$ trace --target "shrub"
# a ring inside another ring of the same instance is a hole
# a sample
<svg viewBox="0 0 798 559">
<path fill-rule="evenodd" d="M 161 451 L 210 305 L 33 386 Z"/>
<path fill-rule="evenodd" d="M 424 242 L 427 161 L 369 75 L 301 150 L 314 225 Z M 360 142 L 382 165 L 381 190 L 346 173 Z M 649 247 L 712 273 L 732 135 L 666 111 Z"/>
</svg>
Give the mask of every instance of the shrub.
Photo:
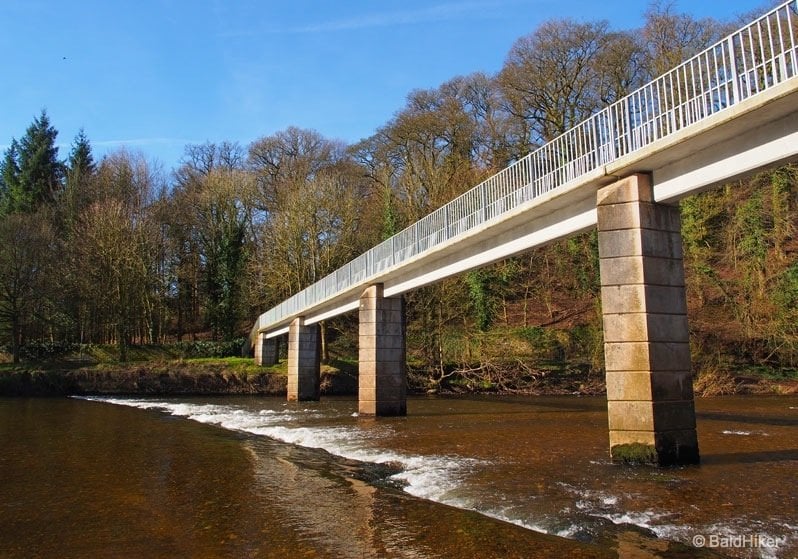
<svg viewBox="0 0 798 559">
<path fill-rule="evenodd" d="M 228 341 L 202 341 L 178 342 L 174 346 L 180 354 L 182 358 L 210 358 L 237 357 L 241 356 L 242 347 L 246 340 L 245 338 L 240 338 Z"/>
<path fill-rule="evenodd" d="M 60 341 L 47 341 L 40 340 L 28 342 L 20 348 L 20 357 L 24 360 L 40 361 L 54 358 L 62 356 L 72 352 L 76 352 L 80 350 L 80 344 L 74 342 Z"/>
</svg>

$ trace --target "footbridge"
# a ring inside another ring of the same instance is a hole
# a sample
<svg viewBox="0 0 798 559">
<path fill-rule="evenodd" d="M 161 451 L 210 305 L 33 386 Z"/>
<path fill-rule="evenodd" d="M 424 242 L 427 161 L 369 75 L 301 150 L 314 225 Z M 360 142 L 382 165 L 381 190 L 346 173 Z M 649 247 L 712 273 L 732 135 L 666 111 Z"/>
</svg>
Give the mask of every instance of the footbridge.
<svg viewBox="0 0 798 559">
<path fill-rule="evenodd" d="M 288 335 L 288 400 L 310 400 L 319 398 L 319 321 L 359 309 L 359 409 L 361 415 L 400 415 L 406 413 L 404 293 L 545 244 L 598 227 L 611 456 L 620 460 L 631 451 L 659 464 L 698 462 L 678 200 L 752 173 L 798 159 L 798 0 L 787 2 L 579 124 L 260 316 L 249 337 L 258 363 L 269 364 L 277 360 L 277 337 Z"/>
</svg>

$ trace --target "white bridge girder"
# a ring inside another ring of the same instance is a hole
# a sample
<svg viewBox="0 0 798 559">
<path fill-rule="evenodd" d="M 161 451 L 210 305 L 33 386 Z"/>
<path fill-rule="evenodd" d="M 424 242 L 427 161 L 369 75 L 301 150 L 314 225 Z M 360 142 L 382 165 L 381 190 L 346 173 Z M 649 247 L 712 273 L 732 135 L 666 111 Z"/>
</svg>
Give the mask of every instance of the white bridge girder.
<svg viewBox="0 0 798 559">
<path fill-rule="evenodd" d="M 385 296 L 392 297 L 591 229 L 596 225 L 596 193 L 599 188 L 634 173 L 651 174 L 656 202 L 674 204 L 683 198 L 759 171 L 798 160 L 798 78 L 792 78 L 727 110 L 711 116 L 700 123 L 686 128 L 553 190 L 469 231 L 363 281 L 307 309 L 302 313 L 306 324 L 313 324 L 358 308 L 360 296 L 365 288 L 376 283 L 383 283 Z M 290 317 L 283 322 L 258 329 L 269 338 L 287 333 Z"/>
</svg>

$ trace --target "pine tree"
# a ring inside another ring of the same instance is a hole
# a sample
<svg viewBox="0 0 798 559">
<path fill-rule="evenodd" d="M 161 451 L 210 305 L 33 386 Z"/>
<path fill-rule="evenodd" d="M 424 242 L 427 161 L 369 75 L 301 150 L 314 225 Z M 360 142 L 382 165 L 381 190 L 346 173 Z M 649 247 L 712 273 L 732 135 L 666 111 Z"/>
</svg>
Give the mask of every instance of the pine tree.
<svg viewBox="0 0 798 559">
<path fill-rule="evenodd" d="M 11 145 L 5 153 L 4 159 L 0 165 L 0 215 L 10 214 L 14 207 L 13 198 L 18 195 L 19 185 L 19 177 L 18 154 L 19 146 L 16 140 L 13 138 Z"/>
<path fill-rule="evenodd" d="M 44 109 L 28 128 L 24 137 L 18 142 L 14 141 L 6 152 L 2 167 L 3 197 L 3 210 L 7 213 L 20 212 L 31 213 L 43 204 L 52 200 L 61 188 L 64 174 L 64 165 L 58 159 L 58 149 L 55 144 L 57 131 L 51 126 L 47 112 Z"/>
<path fill-rule="evenodd" d="M 67 229 L 73 224 L 82 210 L 91 203 L 91 181 L 96 173 L 96 165 L 93 158 L 90 143 L 83 129 L 81 129 L 73 141 L 72 148 L 66 163 L 66 175 L 65 188 L 61 197 L 60 210 Z"/>
<path fill-rule="evenodd" d="M 96 169 L 91 150 L 91 145 L 82 127 L 74 140 L 68 161 L 68 177 L 75 175 L 86 176 L 92 174 Z"/>
</svg>

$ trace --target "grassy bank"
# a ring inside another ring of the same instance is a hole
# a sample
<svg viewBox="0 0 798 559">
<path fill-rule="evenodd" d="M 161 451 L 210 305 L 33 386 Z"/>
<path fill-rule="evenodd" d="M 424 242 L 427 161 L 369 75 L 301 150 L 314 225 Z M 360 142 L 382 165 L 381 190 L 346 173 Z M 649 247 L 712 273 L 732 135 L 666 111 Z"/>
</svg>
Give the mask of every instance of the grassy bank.
<svg viewBox="0 0 798 559">
<path fill-rule="evenodd" d="M 90 365 L 78 365 L 67 363 L 26 363 L 18 365 L 0 365 L 0 395 L 15 396 L 84 395 L 97 394 L 174 394 L 178 395 L 207 394 L 279 394 L 285 391 L 285 374 L 255 367 L 240 358 L 223 358 L 225 359 L 160 360 L 114 363 L 107 362 Z"/>
<path fill-rule="evenodd" d="M 11 364 L 7 356 L 0 355 L 0 396 L 107 395 L 203 395 L 226 394 L 285 395 L 287 382 L 287 364 L 285 359 L 271 367 L 258 367 L 251 358 L 233 357 L 186 357 L 186 346 L 135 346 L 129 349 L 127 362 L 119 362 L 117 348 L 109 346 L 86 347 L 46 359 L 28 360 L 20 364 Z M 605 393 L 603 372 L 580 360 L 557 359 L 556 351 L 546 349 L 547 344 L 522 332 L 522 336 L 503 336 L 503 343 L 483 344 L 479 360 L 472 363 L 451 363 L 434 373 L 420 367 L 411 357 L 408 364 L 408 381 L 411 392 L 468 393 L 487 392 L 500 393 L 600 395 Z M 718 365 L 713 367 L 703 366 L 694 381 L 696 396 L 711 396 L 735 394 L 798 394 L 798 370 L 757 366 L 735 369 Z M 321 386 L 322 394 L 357 394 L 357 358 L 335 358 L 322 366 Z M 525 342 L 534 348 L 523 348 Z"/>
<path fill-rule="evenodd" d="M 37 359 L 27 359 L 18 364 L 11 363 L 10 356 L 0 353 L 0 396 L 115 395 L 217 395 L 228 394 L 285 395 L 287 382 L 286 362 L 270 367 L 258 367 L 251 358 L 233 357 L 186 356 L 218 351 L 218 345 L 200 343 L 157 346 L 136 346 L 128 348 L 128 360 L 121 363 L 117 347 L 96 345 L 71 348 L 62 351 L 58 348 L 42 351 L 45 357 Z M 327 394 L 355 392 L 356 388 L 356 373 L 348 363 L 341 362 L 339 366 L 335 363 L 322 367 L 322 391 Z"/>
</svg>

